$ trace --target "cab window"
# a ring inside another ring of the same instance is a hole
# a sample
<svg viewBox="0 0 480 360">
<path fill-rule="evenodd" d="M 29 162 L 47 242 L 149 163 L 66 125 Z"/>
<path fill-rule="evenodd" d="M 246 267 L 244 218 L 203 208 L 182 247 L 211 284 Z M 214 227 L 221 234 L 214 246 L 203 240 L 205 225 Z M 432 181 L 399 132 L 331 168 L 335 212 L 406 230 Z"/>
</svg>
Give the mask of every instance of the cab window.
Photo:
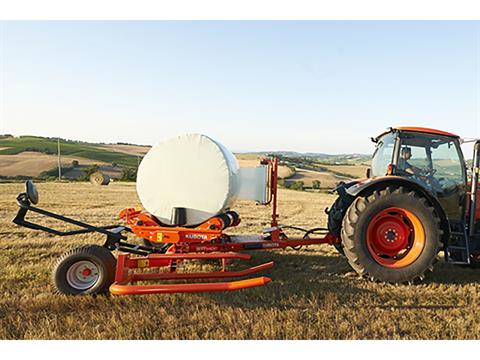
<svg viewBox="0 0 480 360">
<path fill-rule="evenodd" d="M 459 156 L 459 151 L 456 145 L 453 141 L 449 141 L 437 144 L 433 143 L 431 151 L 432 162 L 432 166 L 435 172 L 434 176 L 438 179 L 443 189 L 448 191 L 460 184 L 464 184 L 464 175 Z"/>
<path fill-rule="evenodd" d="M 395 141 L 395 137 L 393 133 L 386 134 L 378 140 L 374 154 L 372 158 L 371 171 L 371 176 L 375 177 L 386 176 L 388 169 L 388 165 L 392 163 L 393 154 Z"/>
<path fill-rule="evenodd" d="M 421 147 L 413 146 L 411 149 L 412 156 L 410 160 L 410 164 L 419 168 L 427 168 L 428 164 L 427 155 L 425 147 Z"/>
<path fill-rule="evenodd" d="M 397 166 L 397 171 L 401 175 L 410 175 L 408 174 L 404 174 L 407 169 L 414 171 L 411 169 L 423 169 L 427 168 L 429 163 L 428 160 L 426 148 L 424 146 L 420 146 L 402 145 L 400 149 L 399 159 Z"/>
</svg>

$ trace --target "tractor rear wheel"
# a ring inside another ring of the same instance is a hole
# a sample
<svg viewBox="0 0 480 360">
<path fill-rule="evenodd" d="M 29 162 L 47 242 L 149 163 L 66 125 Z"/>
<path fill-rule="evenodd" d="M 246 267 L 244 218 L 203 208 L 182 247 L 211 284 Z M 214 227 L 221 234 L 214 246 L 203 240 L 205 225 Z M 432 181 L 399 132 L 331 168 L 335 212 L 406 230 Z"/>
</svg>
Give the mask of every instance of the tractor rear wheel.
<svg viewBox="0 0 480 360">
<path fill-rule="evenodd" d="M 71 295 L 96 294 L 108 292 L 110 286 L 114 281 L 116 264 L 116 260 L 109 250 L 103 247 L 96 245 L 90 245 L 72 249 L 59 258 L 54 268 L 52 280 L 57 292 L 64 294 Z"/>
<path fill-rule="evenodd" d="M 391 186 L 384 189 L 373 191 L 370 195 L 357 197 L 348 209 L 343 220 L 342 233 L 342 243 L 345 254 L 350 264 L 357 273 L 372 280 L 394 283 L 412 282 L 417 279 L 423 279 L 426 271 L 432 271 L 435 260 L 441 245 L 440 240 L 442 232 L 440 228 L 440 221 L 433 209 L 422 195 L 408 188 Z"/>
</svg>

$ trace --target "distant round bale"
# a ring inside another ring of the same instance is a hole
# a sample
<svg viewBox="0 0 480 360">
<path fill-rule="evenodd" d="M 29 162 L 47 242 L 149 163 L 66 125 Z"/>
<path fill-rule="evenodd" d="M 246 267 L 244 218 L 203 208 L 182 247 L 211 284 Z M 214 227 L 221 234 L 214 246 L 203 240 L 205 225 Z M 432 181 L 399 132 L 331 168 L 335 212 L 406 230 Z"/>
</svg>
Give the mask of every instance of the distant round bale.
<svg viewBox="0 0 480 360">
<path fill-rule="evenodd" d="M 110 182 L 110 178 L 109 176 L 98 171 L 90 175 L 89 179 L 92 184 L 97 185 L 108 185 Z"/>
</svg>

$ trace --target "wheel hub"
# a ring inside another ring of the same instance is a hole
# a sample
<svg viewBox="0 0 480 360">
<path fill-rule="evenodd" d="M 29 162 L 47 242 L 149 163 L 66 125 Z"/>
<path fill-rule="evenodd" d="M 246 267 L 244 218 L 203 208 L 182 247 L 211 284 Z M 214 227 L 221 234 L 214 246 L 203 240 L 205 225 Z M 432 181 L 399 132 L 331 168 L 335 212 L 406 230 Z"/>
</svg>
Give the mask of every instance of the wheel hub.
<svg viewBox="0 0 480 360">
<path fill-rule="evenodd" d="M 421 222 L 415 214 L 403 208 L 395 208 L 391 207 L 383 210 L 373 217 L 368 225 L 366 235 L 366 244 L 371 255 L 377 263 L 386 267 L 394 268 L 398 268 L 410 265 L 419 257 L 425 244 L 425 232 Z"/>
<path fill-rule="evenodd" d="M 99 279 L 99 271 L 97 267 L 93 262 L 85 260 L 81 260 L 72 264 L 68 270 L 66 274 L 66 279 L 68 284 L 74 288 L 80 290 L 85 290 L 95 285 Z"/>
<path fill-rule="evenodd" d="M 92 271 L 91 269 L 87 268 L 85 268 L 82 272 L 82 276 L 85 277 L 87 277 L 91 275 Z"/>
</svg>

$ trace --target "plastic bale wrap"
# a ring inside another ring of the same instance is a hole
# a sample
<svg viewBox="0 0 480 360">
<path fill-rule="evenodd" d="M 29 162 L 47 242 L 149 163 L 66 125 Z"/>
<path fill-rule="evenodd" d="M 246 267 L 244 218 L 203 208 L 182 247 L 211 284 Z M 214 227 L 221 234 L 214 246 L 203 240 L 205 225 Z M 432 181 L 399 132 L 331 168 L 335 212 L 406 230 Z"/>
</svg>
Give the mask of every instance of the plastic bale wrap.
<svg viewBox="0 0 480 360">
<path fill-rule="evenodd" d="M 185 226 L 197 225 L 212 217 L 225 211 L 231 207 L 236 199 L 239 187 L 239 170 L 237 161 L 233 154 L 221 144 L 204 135 L 198 134 L 186 134 L 158 143 L 144 157 L 139 167 L 137 175 L 137 193 L 144 208 L 156 217 L 163 223 L 168 225 L 172 224 L 172 214 L 175 208 L 184 208 L 186 213 L 186 221 Z"/>
</svg>

